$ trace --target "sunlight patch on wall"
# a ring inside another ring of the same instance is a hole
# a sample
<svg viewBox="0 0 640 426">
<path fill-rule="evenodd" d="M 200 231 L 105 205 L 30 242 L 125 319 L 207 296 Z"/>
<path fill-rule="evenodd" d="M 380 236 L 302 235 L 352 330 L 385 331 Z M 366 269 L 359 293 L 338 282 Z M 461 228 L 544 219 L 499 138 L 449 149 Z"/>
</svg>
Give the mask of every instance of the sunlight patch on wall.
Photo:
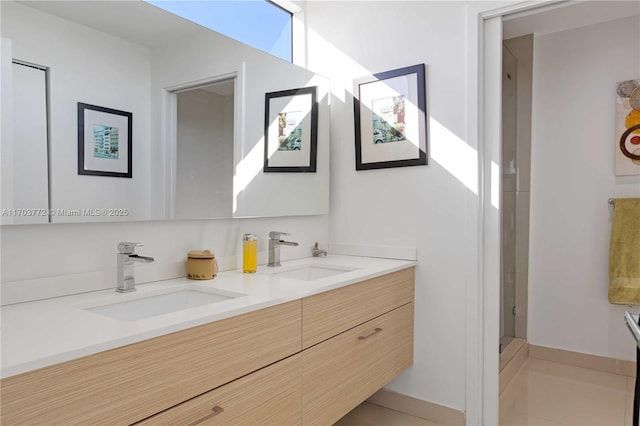
<svg viewBox="0 0 640 426">
<path fill-rule="evenodd" d="M 429 118 L 430 148 L 430 156 L 446 170 L 455 177 L 477 196 L 478 193 L 478 160 L 477 151 L 456 135 L 432 117 Z"/>
<path fill-rule="evenodd" d="M 312 29 L 308 27 L 308 44 L 314 47 L 314 54 L 322 59 L 317 59 L 326 64 L 338 64 L 341 71 L 339 76 L 331 75 L 331 91 L 334 96 L 342 102 L 346 102 L 348 95 L 353 94 L 353 76 L 362 77 L 371 75 L 371 71 L 368 70 L 325 39 L 325 38 L 319 35 Z"/>
<path fill-rule="evenodd" d="M 478 194 L 478 158 L 477 151 L 432 117 L 429 117 L 429 131 L 430 157 L 441 165 L 476 195 Z M 339 64 L 341 72 L 339 76 L 332 76 L 331 92 L 340 101 L 346 103 L 352 101 L 347 98 L 357 90 L 354 86 L 353 78 L 369 78 L 373 73 L 364 67 L 309 28 L 308 38 L 316 53 L 322 52 L 323 56 L 321 61 L 325 63 Z M 417 105 L 409 104 L 407 108 L 417 109 Z M 394 91 L 389 86 L 387 90 Z"/>
<path fill-rule="evenodd" d="M 238 196 L 262 170 L 264 163 L 264 138 L 261 138 L 253 147 L 250 151 L 237 165 L 233 179 L 233 205 L 232 209 L 233 213 L 236 213 L 237 209 Z"/>
</svg>

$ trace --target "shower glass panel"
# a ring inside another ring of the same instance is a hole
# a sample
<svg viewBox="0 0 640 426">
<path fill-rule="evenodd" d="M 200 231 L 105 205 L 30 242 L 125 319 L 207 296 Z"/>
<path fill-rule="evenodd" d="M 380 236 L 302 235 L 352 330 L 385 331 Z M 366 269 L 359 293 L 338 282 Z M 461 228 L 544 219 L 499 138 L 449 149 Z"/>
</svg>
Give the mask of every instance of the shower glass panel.
<svg viewBox="0 0 640 426">
<path fill-rule="evenodd" d="M 503 47 L 502 96 L 502 140 L 501 165 L 502 171 L 501 224 L 501 262 L 500 341 L 499 351 L 502 351 L 515 336 L 516 328 L 515 320 L 516 294 L 516 208 L 517 128 L 517 116 L 516 112 L 517 90 L 516 78 L 517 62 L 513 54 Z"/>
</svg>

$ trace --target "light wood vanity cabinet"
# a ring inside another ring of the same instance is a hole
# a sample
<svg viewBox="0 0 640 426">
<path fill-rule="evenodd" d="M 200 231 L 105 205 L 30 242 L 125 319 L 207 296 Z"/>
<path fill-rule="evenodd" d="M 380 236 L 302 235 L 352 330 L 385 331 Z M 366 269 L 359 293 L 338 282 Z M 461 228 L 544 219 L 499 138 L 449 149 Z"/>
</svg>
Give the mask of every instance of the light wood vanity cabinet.
<svg viewBox="0 0 640 426">
<path fill-rule="evenodd" d="M 129 424 L 139 421 L 300 351 L 301 302 L 298 300 L 170 334 L 7 378 L 2 380 L 1 393 L 1 425 L 112 425 Z"/>
<path fill-rule="evenodd" d="M 414 267 L 306 298 L 234 317 L 11 377 L 2 380 L 1 425 L 51 424 L 116 425 L 137 423 L 142 425 L 211 424 L 332 424 L 411 364 L 413 360 L 413 309 Z"/>
</svg>

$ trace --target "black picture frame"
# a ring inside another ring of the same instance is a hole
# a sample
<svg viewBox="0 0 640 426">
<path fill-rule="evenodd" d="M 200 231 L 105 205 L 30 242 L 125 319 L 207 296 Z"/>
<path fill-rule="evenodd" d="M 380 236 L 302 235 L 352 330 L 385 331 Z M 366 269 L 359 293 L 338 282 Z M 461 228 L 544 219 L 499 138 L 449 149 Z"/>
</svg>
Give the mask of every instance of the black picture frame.
<svg viewBox="0 0 640 426">
<path fill-rule="evenodd" d="M 425 64 L 420 64 L 380 73 L 354 81 L 354 97 L 355 156 L 356 170 L 363 170 L 428 165 L 428 133 L 427 122 Z M 398 77 L 405 77 L 411 88 L 410 93 L 402 93 L 398 96 L 388 96 L 373 100 L 371 105 L 364 105 L 363 98 L 370 99 L 375 97 L 374 92 L 384 92 L 385 86 Z M 384 108 L 375 108 L 373 104 L 377 102 L 386 102 L 384 109 L 389 109 L 389 104 L 393 102 L 393 114 L 395 118 L 396 98 L 402 113 L 402 122 L 390 125 L 387 120 L 383 120 L 375 111 L 379 111 Z M 382 149 L 385 142 L 398 143 L 405 142 L 406 154 L 397 152 L 401 150 Z M 363 135 L 363 120 L 371 118 L 371 126 L 366 125 L 367 133 L 372 129 L 373 137 Z M 412 147 L 405 132 L 409 130 L 418 140 L 417 146 L 414 139 Z M 410 116 L 405 118 L 406 111 L 405 102 L 407 98 L 410 103 Z M 388 131 L 376 127 L 376 122 L 383 122 Z"/>
<path fill-rule="evenodd" d="M 114 109 L 78 102 L 77 106 L 78 132 L 78 175 L 84 175 L 125 178 L 132 178 L 133 153 L 132 126 L 132 113 Z M 114 129 L 118 130 L 115 147 L 107 147 L 102 158 L 95 152 L 93 157 L 85 155 L 92 147 L 98 152 L 96 135 L 93 141 L 86 140 L 86 135 L 91 134 L 91 128 L 86 126 L 98 126 L 106 127 L 112 133 Z M 126 129 L 126 140 L 123 147 L 120 143 L 120 126 Z M 114 121 L 118 123 L 119 127 L 113 127 L 105 125 Z M 84 119 L 88 112 L 92 115 L 92 119 L 88 121 Z"/>
<path fill-rule="evenodd" d="M 264 160 L 263 173 L 281 172 L 290 173 L 315 173 L 317 162 L 317 139 L 318 117 L 317 86 L 313 86 L 268 93 L 265 94 L 264 150 Z M 290 105 L 297 103 L 303 103 L 302 107 L 307 111 L 294 111 L 304 116 L 296 128 L 302 134 L 292 142 L 290 138 L 293 133 L 286 136 L 287 149 L 282 149 L 283 142 L 274 139 L 281 137 L 276 131 L 283 129 L 279 123 L 274 127 L 274 119 L 284 114 L 294 114 L 293 110 L 288 112 L 277 105 L 284 103 Z M 308 155 L 303 151 L 308 150 Z"/>
</svg>

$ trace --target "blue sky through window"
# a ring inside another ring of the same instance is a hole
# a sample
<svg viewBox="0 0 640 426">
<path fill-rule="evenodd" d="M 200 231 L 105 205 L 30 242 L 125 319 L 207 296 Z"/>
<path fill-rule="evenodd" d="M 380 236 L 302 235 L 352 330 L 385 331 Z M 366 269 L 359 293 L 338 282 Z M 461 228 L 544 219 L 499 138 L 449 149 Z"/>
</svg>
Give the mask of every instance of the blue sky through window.
<svg viewBox="0 0 640 426">
<path fill-rule="evenodd" d="M 290 62 L 292 61 L 292 22 L 290 13 L 265 0 L 204 0 L 196 1 L 190 0 L 176 1 L 154 0 L 144 0 L 162 9 L 249 45 Z"/>
</svg>

